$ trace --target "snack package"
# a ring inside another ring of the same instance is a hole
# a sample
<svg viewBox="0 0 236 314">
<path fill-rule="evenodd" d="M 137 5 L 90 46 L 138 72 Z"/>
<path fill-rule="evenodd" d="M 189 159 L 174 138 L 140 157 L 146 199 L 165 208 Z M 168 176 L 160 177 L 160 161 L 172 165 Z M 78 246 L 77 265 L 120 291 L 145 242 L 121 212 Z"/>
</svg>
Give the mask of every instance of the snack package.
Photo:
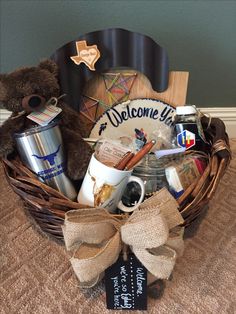
<svg viewBox="0 0 236 314">
<path fill-rule="evenodd" d="M 98 160 L 102 163 L 108 166 L 113 167 L 129 152 L 133 151 L 133 147 L 131 143 L 126 141 L 124 145 L 124 139 L 120 140 L 102 139 L 97 142 L 97 143 L 95 147 L 95 155 L 97 159 Z"/>
<path fill-rule="evenodd" d="M 164 125 L 159 126 L 155 131 L 154 130 L 150 136 L 150 139 L 156 141 L 156 143 L 152 150 L 152 152 L 162 149 L 172 149 L 174 144 L 172 137 L 172 130 L 170 127 L 163 124 Z"/>
<path fill-rule="evenodd" d="M 206 167 L 206 162 L 204 159 L 195 157 L 186 157 L 185 159 L 181 158 L 181 160 L 172 162 L 165 170 L 166 178 L 169 185 L 169 188 L 174 197 L 176 198 L 180 197 L 183 193 L 191 184 L 195 179 L 201 176 L 204 171 Z"/>
</svg>

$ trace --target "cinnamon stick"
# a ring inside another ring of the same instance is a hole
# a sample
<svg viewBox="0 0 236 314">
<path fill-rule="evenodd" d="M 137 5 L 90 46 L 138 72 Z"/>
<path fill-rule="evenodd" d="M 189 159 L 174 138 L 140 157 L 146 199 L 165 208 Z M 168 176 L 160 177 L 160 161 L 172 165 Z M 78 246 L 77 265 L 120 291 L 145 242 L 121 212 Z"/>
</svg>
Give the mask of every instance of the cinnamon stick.
<svg viewBox="0 0 236 314">
<path fill-rule="evenodd" d="M 135 166 L 146 154 L 150 151 L 157 141 L 153 140 L 144 145 L 142 149 L 137 153 L 133 156 L 133 157 L 128 163 L 125 168 L 125 170 L 129 170 Z"/>
<path fill-rule="evenodd" d="M 120 170 L 124 170 L 127 164 L 131 159 L 132 157 L 133 159 L 134 153 L 130 152 L 127 152 L 124 156 L 114 167 L 115 169 Z"/>
</svg>

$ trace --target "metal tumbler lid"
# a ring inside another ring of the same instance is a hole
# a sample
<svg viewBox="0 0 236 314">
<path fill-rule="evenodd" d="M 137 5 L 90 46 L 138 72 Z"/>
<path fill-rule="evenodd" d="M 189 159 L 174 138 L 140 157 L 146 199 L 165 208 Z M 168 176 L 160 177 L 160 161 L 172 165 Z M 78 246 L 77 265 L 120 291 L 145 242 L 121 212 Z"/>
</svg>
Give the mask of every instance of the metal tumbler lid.
<svg viewBox="0 0 236 314">
<path fill-rule="evenodd" d="M 54 127 L 59 124 L 57 123 L 60 121 L 56 121 L 52 122 L 45 126 L 38 126 L 30 128 L 21 133 L 15 133 L 14 136 L 15 138 L 19 138 L 28 136 L 34 134 L 39 133 L 46 130 L 50 129 Z"/>
</svg>

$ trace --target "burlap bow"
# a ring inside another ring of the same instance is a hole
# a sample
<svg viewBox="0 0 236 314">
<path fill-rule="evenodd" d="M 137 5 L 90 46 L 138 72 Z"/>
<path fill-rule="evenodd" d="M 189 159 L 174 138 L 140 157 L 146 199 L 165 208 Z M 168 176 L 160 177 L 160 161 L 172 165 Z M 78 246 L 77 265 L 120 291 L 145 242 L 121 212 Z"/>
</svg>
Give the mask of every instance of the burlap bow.
<svg viewBox="0 0 236 314">
<path fill-rule="evenodd" d="M 183 248 L 183 229 L 177 226 L 183 223 L 183 219 L 178 210 L 178 204 L 166 189 L 162 189 L 152 197 L 142 203 L 138 209 L 134 211 L 132 215 L 127 218 L 120 219 L 112 215 L 102 208 L 98 208 L 73 210 L 66 213 L 65 222 L 63 228 L 63 233 L 67 250 L 74 250 L 74 254 L 71 259 L 71 263 L 82 287 L 92 287 L 97 283 L 102 273 L 106 269 L 116 261 L 120 253 L 124 243 L 128 245 L 136 256 L 152 275 L 158 278 L 163 279 L 169 277 L 173 269 L 177 255 L 182 254 Z"/>
</svg>

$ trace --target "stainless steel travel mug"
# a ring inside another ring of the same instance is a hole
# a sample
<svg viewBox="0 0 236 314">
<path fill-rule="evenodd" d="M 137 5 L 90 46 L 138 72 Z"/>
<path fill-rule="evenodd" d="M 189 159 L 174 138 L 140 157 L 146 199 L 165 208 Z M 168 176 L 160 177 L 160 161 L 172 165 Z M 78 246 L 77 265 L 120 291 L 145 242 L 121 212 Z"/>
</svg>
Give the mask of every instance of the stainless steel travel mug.
<svg viewBox="0 0 236 314">
<path fill-rule="evenodd" d="M 65 174 L 66 165 L 63 150 L 63 146 L 61 133 L 59 127 L 55 121 L 46 126 L 40 126 L 32 128 L 22 133 L 16 133 L 15 138 L 19 154 L 24 165 L 31 169 L 39 177 L 41 181 L 59 191 L 67 197 L 72 200 L 76 199 L 77 194 L 74 187 L 69 179 Z"/>
</svg>

